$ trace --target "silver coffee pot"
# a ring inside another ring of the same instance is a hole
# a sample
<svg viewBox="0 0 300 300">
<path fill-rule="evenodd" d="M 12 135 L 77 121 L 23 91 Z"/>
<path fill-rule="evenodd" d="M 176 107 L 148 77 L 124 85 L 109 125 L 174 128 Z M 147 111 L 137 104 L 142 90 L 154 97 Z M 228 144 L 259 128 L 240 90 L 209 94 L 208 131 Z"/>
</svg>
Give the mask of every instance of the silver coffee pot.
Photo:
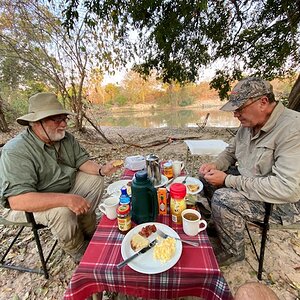
<svg viewBox="0 0 300 300">
<path fill-rule="evenodd" d="M 153 154 L 151 154 L 146 157 L 146 166 L 148 175 L 154 186 L 159 185 L 161 182 L 161 177 L 160 166 L 159 157 Z"/>
</svg>

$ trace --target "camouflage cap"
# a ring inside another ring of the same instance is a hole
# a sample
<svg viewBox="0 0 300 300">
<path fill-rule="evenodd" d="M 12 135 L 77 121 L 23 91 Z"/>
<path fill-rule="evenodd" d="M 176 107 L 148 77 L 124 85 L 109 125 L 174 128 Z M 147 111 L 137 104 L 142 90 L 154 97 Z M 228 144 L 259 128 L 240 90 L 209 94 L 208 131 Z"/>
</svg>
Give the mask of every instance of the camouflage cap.
<svg viewBox="0 0 300 300">
<path fill-rule="evenodd" d="M 254 98 L 260 96 L 266 95 L 273 92 L 273 87 L 269 82 L 257 77 L 249 77 L 240 81 L 239 81 L 233 89 L 229 97 L 229 101 L 219 109 L 225 111 L 233 111 L 239 108 L 251 98 Z"/>
</svg>

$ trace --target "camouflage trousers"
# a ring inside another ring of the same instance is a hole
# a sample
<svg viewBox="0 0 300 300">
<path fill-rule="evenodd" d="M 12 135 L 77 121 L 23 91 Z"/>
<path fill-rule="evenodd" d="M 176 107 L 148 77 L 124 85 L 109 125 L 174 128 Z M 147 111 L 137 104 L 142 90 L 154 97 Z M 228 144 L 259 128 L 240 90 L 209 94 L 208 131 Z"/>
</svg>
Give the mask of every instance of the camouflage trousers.
<svg viewBox="0 0 300 300">
<path fill-rule="evenodd" d="M 264 217 L 265 207 L 263 202 L 253 201 L 247 199 L 237 191 L 231 188 L 220 188 L 215 191 L 211 200 L 212 218 L 222 246 L 227 253 L 231 253 L 235 256 L 243 256 L 245 253 L 245 247 L 244 238 L 245 224 L 246 220 L 262 221 Z"/>
<path fill-rule="evenodd" d="M 247 199 L 235 189 L 223 187 L 218 189 L 210 185 L 202 177 L 201 179 L 204 184 L 204 192 L 211 207 L 212 215 L 211 217 L 217 231 L 222 246 L 227 253 L 230 253 L 236 256 L 244 255 L 245 251 L 244 237 L 246 221 L 263 221 L 265 212 L 265 206 L 264 202 L 251 200 Z M 291 224 L 300 221 L 300 200 L 296 203 L 290 203 L 275 205 L 273 206 L 273 210 L 269 222 L 281 224 Z M 212 196 L 210 200 L 210 195 Z"/>
</svg>

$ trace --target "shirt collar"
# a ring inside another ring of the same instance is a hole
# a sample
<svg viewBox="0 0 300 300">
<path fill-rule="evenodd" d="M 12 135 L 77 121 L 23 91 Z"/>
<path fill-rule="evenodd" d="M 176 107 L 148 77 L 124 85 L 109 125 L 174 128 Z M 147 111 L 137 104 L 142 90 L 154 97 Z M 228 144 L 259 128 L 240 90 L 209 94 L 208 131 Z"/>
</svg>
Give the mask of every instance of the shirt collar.
<svg viewBox="0 0 300 300">
<path fill-rule="evenodd" d="M 36 144 L 38 144 L 39 147 L 43 149 L 45 149 L 43 148 L 47 145 L 40 139 L 39 139 L 30 126 L 28 126 L 27 131 L 29 134 L 34 140 Z"/>
<path fill-rule="evenodd" d="M 275 125 L 279 117 L 283 112 L 285 110 L 285 106 L 280 102 L 278 102 L 271 114 L 269 118 L 265 124 L 261 129 L 261 131 L 267 132 L 271 130 Z"/>
</svg>

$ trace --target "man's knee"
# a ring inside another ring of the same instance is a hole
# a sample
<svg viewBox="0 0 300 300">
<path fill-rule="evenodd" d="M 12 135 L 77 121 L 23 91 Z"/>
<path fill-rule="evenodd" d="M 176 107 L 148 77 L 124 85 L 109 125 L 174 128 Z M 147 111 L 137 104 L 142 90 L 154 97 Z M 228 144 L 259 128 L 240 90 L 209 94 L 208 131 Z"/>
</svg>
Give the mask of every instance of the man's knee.
<svg viewBox="0 0 300 300">
<path fill-rule="evenodd" d="M 77 218 L 75 213 L 68 208 L 66 207 L 59 207 L 49 210 L 48 216 L 49 222 L 50 223 L 61 223 L 66 225 L 71 224 L 77 223 Z"/>
<path fill-rule="evenodd" d="M 211 205 L 213 210 L 213 207 L 224 205 L 224 204 L 226 201 L 226 199 L 230 197 L 229 189 L 227 188 L 220 188 L 215 191 L 211 200 Z"/>
<path fill-rule="evenodd" d="M 86 199 L 91 205 L 91 211 L 95 211 L 95 210 L 101 199 L 104 189 L 104 181 L 103 177 L 99 177 L 101 176 L 87 174 L 83 172 L 78 172 L 76 176 L 75 186 L 71 189 L 69 193 L 77 194 L 80 195 Z"/>
</svg>

